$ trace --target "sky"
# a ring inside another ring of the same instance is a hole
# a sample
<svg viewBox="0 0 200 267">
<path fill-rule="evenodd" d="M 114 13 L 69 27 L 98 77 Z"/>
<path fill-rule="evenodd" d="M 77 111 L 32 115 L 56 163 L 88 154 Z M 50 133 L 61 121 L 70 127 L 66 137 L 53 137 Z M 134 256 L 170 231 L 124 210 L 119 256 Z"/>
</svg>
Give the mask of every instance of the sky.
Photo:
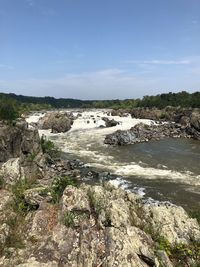
<svg viewBox="0 0 200 267">
<path fill-rule="evenodd" d="M 166 92 L 186 91 L 191 92 L 200 91 L 200 0 L 0 0 L 0 91 L 26 95 L 43 96 L 84 99 L 116 99 L 139 98 L 145 95 L 154 95 Z"/>
</svg>

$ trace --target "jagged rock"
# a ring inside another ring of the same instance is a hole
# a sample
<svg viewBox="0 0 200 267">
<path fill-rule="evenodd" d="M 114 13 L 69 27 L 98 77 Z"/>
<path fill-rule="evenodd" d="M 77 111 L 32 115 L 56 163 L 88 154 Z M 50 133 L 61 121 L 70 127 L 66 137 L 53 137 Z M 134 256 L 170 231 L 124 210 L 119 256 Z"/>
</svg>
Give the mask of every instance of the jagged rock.
<svg viewBox="0 0 200 267">
<path fill-rule="evenodd" d="M 50 112 L 52 113 L 48 113 L 42 118 L 41 118 L 39 122 L 40 128 L 45 129 L 51 129 L 53 133 L 67 132 L 67 131 L 71 129 L 71 126 L 73 123 L 74 116 L 70 113 L 66 113 Z"/>
<path fill-rule="evenodd" d="M 196 219 L 189 218 L 185 211 L 182 207 L 172 206 L 167 206 L 164 204 L 155 205 L 149 204 L 145 204 L 142 209 L 143 210 L 142 215 L 144 219 L 148 222 L 150 231 L 152 231 L 153 234 L 162 236 L 166 238 L 171 244 L 180 243 L 187 243 L 191 237 L 196 236 L 194 237 L 200 240 L 200 229 Z"/>
<path fill-rule="evenodd" d="M 159 267 L 161 263 L 161 266 L 168 267 L 173 267 L 173 265 L 168 256 L 166 252 L 162 250 L 158 250 L 160 251 L 157 251 L 157 255 L 159 259 L 160 264 L 158 265 Z"/>
<path fill-rule="evenodd" d="M 41 147 L 39 135 L 37 130 L 33 129 L 28 129 L 28 124 L 24 121 L 18 121 L 15 126 L 11 125 L 5 125 L 0 127 L 0 162 L 5 162 L 10 158 L 16 158 L 21 156 L 22 155 L 35 155 L 41 151 Z"/>
<path fill-rule="evenodd" d="M 4 211 L 5 213 L 6 207 L 10 202 L 12 199 L 12 195 L 9 191 L 2 189 L 0 191 L 0 197 L 1 195 L 0 200 L 0 213 L 1 215 Z"/>
<path fill-rule="evenodd" d="M 24 192 L 24 197 L 26 202 L 31 205 L 35 206 L 39 205 L 38 206 L 44 201 L 51 201 L 51 196 L 47 187 L 40 187 L 42 186 L 34 188 L 29 189 Z"/>
<path fill-rule="evenodd" d="M 26 155 L 30 155 L 35 156 L 42 151 L 41 146 L 40 138 L 39 135 L 38 130 L 34 129 L 27 129 L 23 134 L 22 132 L 22 137 L 21 150 L 22 154 Z"/>
<path fill-rule="evenodd" d="M 73 211 L 73 210 L 77 211 L 90 212 L 90 204 L 88 199 L 87 192 L 85 191 L 72 186 L 68 186 L 65 190 L 63 194 L 62 201 L 62 214 L 63 214 L 67 211 Z"/>
<path fill-rule="evenodd" d="M 102 120 L 105 121 L 105 126 L 108 127 L 113 127 L 119 124 L 120 123 L 114 120 L 115 119 L 110 119 L 106 117 L 103 117 Z"/>
<path fill-rule="evenodd" d="M 198 240 L 200 233 L 200 229 L 196 221 L 189 218 L 182 208 L 172 206 L 145 204 L 134 193 L 127 193 L 123 190 L 112 187 L 110 183 L 105 183 L 105 186 L 96 186 L 82 185 L 78 188 L 70 186 L 66 187 L 59 206 L 55 205 L 33 198 L 35 203 L 40 203 L 39 209 L 28 214 L 26 218 L 26 226 L 23 225 L 26 246 L 18 251 L 13 250 L 12 256 L 9 260 L 5 258 L 0 260 L 3 267 L 13 266 L 22 266 L 20 267 L 32 266 L 59 266 L 90 267 L 96 266 L 109 267 L 117 267 L 121 266 L 134 267 L 166 266 L 170 267 L 174 266 L 164 251 L 156 251 L 156 242 L 151 238 L 157 239 L 160 235 L 169 240 L 169 244 L 188 242 L 189 235 Z M 1 191 L 6 203 L 10 197 L 5 191 Z M 0 240 L 4 240 L 5 236 L 1 235 L 7 228 L 2 224 L 3 229 L 0 234 Z M 25 201 L 28 192 L 38 191 L 38 188 L 25 191 Z M 0 206 L 0 213 L 2 208 L 4 213 L 6 204 Z"/>
<path fill-rule="evenodd" d="M 9 184 L 13 184 L 18 180 L 21 178 L 21 172 L 20 163 L 20 159 L 18 158 L 13 158 L 11 159 L 10 159 L 2 165 L 1 169 L 0 170 L 0 174 L 3 178 L 5 182 L 5 183 Z"/>
<path fill-rule="evenodd" d="M 193 128 L 199 132 L 200 132 L 200 113 L 194 112 L 193 112 L 191 116 L 191 118 L 190 123 Z"/>
<path fill-rule="evenodd" d="M 151 140 L 157 140 L 161 139 L 165 137 L 191 137 L 186 132 L 185 128 L 183 128 L 178 125 L 171 123 L 173 124 L 167 124 L 167 123 L 160 125 L 146 125 L 142 123 L 139 123 L 133 127 L 129 130 L 123 130 L 125 131 L 119 130 L 106 136 L 104 142 L 105 144 L 114 145 L 119 145 L 134 144 L 140 142 L 145 142 Z"/>
<path fill-rule="evenodd" d="M 51 261 L 43 263 L 41 261 L 37 261 L 35 258 L 31 258 L 25 263 L 16 265 L 19 267 L 59 267 L 58 263 L 57 262 L 53 262 Z"/>
<path fill-rule="evenodd" d="M 119 110 L 113 110 L 106 115 L 116 116 L 125 117 L 129 116 L 129 111 L 127 110 L 121 109 L 117 109 Z"/>
<path fill-rule="evenodd" d="M 149 266 L 140 258 L 141 252 L 141 248 L 143 251 L 147 251 L 147 258 L 150 254 L 150 258 L 154 259 L 153 246 L 153 242 L 150 236 L 149 236 L 139 229 L 133 226 L 128 226 L 127 228 L 117 229 L 119 228 L 110 227 L 106 228 L 106 244 L 107 262 L 102 266 L 116 267 L 120 266 L 135 267 L 142 266 L 140 267 L 145 267 Z"/>
<path fill-rule="evenodd" d="M 43 203 L 39 208 L 34 214 L 31 224 L 30 230 L 29 232 L 29 236 L 36 238 L 36 240 L 41 240 L 45 237 L 43 236 L 48 236 L 52 231 L 54 227 L 57 223 L 58 222 L 57 213 L 57 209 L 54 205 L 47 203 Z"/>
</svg>

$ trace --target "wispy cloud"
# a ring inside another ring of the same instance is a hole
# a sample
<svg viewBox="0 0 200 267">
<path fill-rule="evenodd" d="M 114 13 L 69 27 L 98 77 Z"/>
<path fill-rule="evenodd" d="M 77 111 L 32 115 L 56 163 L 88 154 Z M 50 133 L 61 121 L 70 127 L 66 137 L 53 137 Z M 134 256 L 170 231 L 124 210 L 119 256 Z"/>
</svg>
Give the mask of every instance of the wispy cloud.
<svg viewBox="0 0 200 267">
<path fill-rule="evenodd" d="M 34 0 L 25 0 L 27 4 L 31 7 L 33 7 L 35 4 Z"/>
<path fill-rule="evenodd" d="M 8 70 L 12 70 L 15 68 L 13 66 L 2 64 L 0 64 L 0 69 Z"/>
<path fill-rule="evenodd" d="M 125 62 L 130 63 L 137 64 L 150 65 L 187 65 L 191 64 L 191 61 L 189 60 L 160 60 L 154 59 L 152 60 L 129 60 Z"/>
<path fill-rule="evenodd" d="M 192 22 L 192 24 L 198 24 L 198 19 L 193 19 Z"/>
<path fill-rule="evenodd" d="M 138 76 L 133 73 L 128 73 L 123 70 L 115 68 L 117 69 L 106 69 L 98 71 L 90 72 L 85 72 L 77 74 L 67 74 L 62 77 L 54 79 L 36 79 L 16 80 L 8 81 L 4 80 L 0 80 L 0 87 L 9 90 L 13 90 L 17 93 L 36 95 L 50 95 L 58 97 L 68 97 L 86 99 L 111 99 L 116 98 L 135 97 L 139 97 L 148 92 L 143 92 L 144 88 L 156 88 L 157 83 L 159 79 L 142 78 Z"/>
</svg>

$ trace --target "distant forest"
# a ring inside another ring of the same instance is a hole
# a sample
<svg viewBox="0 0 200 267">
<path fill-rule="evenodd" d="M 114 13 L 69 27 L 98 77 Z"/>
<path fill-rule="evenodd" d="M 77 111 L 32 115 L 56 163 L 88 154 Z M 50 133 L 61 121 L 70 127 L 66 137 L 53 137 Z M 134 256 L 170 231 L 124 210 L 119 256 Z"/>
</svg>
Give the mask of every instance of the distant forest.
<svg viewBox="0 0 200 267">
<path fill-rule="evenodd" d="M 15 101 L 15 104 L 20 106 L 21 110 L 31 110 L 57 108 L 98 108 L 129 109 L 137 107 L 146 107 L 153 108 L 153 107 L 161 109 L 167 106 L 172 106 L 177 107 L 177 106 L 189 108 L 189 107 L 196 108 L 200 108 L 200 92 L 190 93 L 184 91 L 177 93 L 172 93 L 172 92 L 160 94 L 155 96 L 145 96 L 141 99 L 136 99 L 114 100 L 81 100 L 66 98 L 61 98 L 57 99 L 53 97 L 38 97 L 18 95 L 12 93 L 8 94 L 4 93 L 0 93 L 0 104 L 4 102 L 8 99 Z"/>
</svg>

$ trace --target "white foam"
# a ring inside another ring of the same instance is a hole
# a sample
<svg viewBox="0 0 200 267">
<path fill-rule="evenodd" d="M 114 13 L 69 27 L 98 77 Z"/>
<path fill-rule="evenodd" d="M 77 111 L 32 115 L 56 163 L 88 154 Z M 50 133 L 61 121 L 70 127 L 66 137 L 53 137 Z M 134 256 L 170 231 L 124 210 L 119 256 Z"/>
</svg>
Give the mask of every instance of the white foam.
<svg viewBox="0 0 200 267">
<path fill-rule="evenodd" d="M 35 113 L 26 118 L 26 120 L 29 124 L 33 123 L 37 123 L 41 117 L 42 118 L 45 114 L 43 113 Z"/>
<path fill-rule="evenodd" d="M 167 166 L 163 165 L 157 166 L 157 168 L 153 168 L 142 162 L 137 163 L 135 162 L 128 163 L 124 162 L 119 162 L 109 154 L 109 149 L 104 148 L 109 146 L 104 144 L 104 139 L 106 135 L 112 133 L 117 130 L 126 130 L 141 122 L 148 124 L 155 123 L 150 120 L 144 120 L 131 118 L 131 116 L 126 117 L 112 116 L 107 115 L 106 110 L 92 110 L 90 111 L 83 111 L 81 116 L 77 118 L 72 126 L 71 130 L 65 133 L 55 134 L 50 133 L 50 130 L 40 130 L 40 135 L 44 134 L 49 138 L 56 142 L 57 146 L 65 152 L 73 154 L 87 162 L 89 166 L 105 169 L 120 176 L 135 176 L 147 179 L 160 179 L 171 180 L 175 182 L 191 185 L 196 185 L 200 186 L 200 175 L 196 176 L 190 172 L 179 172 L 167 169 Z M 99 128 L 99 125 L 103 125 L 105 122 L 100 118 L 105 117 L 121 122 L 120 124 L 114 127 L 104 128 Z M 33 117 L 29 120 L 33 122 Z M 74 114 L 78 115 L 78 111 Z M 90 123 L 86 122 L 90 121 Z"/>
</svg>

